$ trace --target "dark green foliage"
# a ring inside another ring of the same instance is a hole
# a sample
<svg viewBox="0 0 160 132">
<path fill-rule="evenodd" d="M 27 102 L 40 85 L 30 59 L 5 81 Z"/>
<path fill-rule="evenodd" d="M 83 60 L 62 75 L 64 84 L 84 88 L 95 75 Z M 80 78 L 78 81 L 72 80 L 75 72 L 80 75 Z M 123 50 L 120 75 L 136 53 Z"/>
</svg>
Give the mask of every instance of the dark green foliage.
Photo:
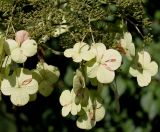
<svg viewBox="0 0 160 132">
<path fill-rule="evenodd" d="M 46 35 L 51 38 L 54 36 L 54 32 L 58 25 L 62 24 L 63 16 L 66 21 L 66 24 L 70 27 L 69 32 L 61 35 L 59 39 L 59 46 L 64 47 L 62 48 L 72 47 L 76 41 L 81 41 L 85 36 L 85 41 L 92 44 L 91 33 L 92 32 L 96 42 L 101 42 L 105 43 L 107 47 L 112 47 L 122 35 L 122 31 L 129 26 L 135 30 L 136 30 L 136 26 L 144 36 L 149 34 L 150 31 L 144 32 L 142 31 L 150 26 L 150 21 L 146 18 L 144 9 L 142 1 L 132 1 L 128 0 L 118 1 L 112 1 L 90 0 L 39 0 L 41 1 L 33 0 L 20 0 L 16 1 L 8 0 L 9 1 L 4 0 L 0 2 L 0 10 L 1 30 L 6 31 L 8 25 L 10 25 L 8 32 L 8 37 L 13 37 L 14 33 L 11 24 L 11 23 L 16 31 L 23 29 L 28 30 L 31 36 L 39 41 Z M 147 36 L 145 40 L 149 40 Z M 126 28 L 126 21 L 128 23 Z M 90 30 L 90 25 L 92 30 Z"/>
</svg>

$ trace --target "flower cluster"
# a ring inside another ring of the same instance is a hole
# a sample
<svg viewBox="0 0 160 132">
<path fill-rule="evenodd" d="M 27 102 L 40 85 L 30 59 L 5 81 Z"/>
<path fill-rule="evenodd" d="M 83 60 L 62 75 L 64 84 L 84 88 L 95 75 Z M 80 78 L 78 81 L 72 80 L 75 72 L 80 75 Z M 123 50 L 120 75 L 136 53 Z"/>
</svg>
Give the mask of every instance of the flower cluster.
<svg viewBox="0 0 160 132">
<path fill-rule="evenodd" d="M 73 79 L 73 88 L 71 91 L 67 90 L 64 90 L 61 95 L 60 98 L 60 104 L 63 106 L 62 111 L 62 116 L 66 116 L 71 112 L 72 115 L 78 115 L 79 117 L 76 123 L 79 128 L 84 129 L 90 129 L 96 125 L 96 121 L 97 122 L 103 119 L 105 114 L 105 109 L 102 103 L 98 98 L 94 96 L 96 92 L 97 91 L 89 91 L 85 84 L 85 80 L 83 75 L 81 71 L 79 70 L 77 70 L 75 75 Z"/>
<path fill-rule="evenodd" d="M 3 63 L 2 66 L 3 70 L 1 77 L 2 75 L 1 87 L 0 89 L 3 95 L 8 96 L 10 96 L 10 99 L 13 104 L 17 106 L 22 106 L 26 104 L 30 101 L 31 101 L 33 96 L 36 96 L 38 92 L 45 97 L 50 95 L 51 94 L 53 90 L 53 86 L 57 81 L 59 77 L 60 73 L 57 67 L 53 66 L 41 61 L 38 63 L 36 69 L 29 70 L 25 68 L 21 67 L 22 66 L 18 64 L 21 63 L 25 63 L 28 57 L 31 57 L 37 54 L 38 45 L 35 40 L 31 39 L 28 32 L 24 30 L 21 30 L 15 33 L 15 40 L 11 39 L 7 39 L 3 44 L 4 52 L 5 50 Z"/>
<path fill-rule="evenodd" d="M 90 129 L 95 126 L 96 122 L 102 120 L 105 114 L 105 109 L 102 103 L 102 100 L 97 91 L 102 88 L 104 84 L 108 84 L 112 83 L 116 76 L 115 71 L 122 66 L 122 60 L 123 56 L 127 58 L 133 65 L 129 68 L 129 72 L 133 77 L 137 77 L 138 85 L 142 87 L 149 85 L 152 76 L 156 75 L 158 71 L 158 66 L 156 62 L 152 61 L 150 56 L 148 52 L 143 50 L 136 52 L 134 43 L 132 41 L 132 37 L 130 33 L 126 31 L 123 38 L 119 40 L 119 42 L 115 49 L 111 48 L 112 49 L 106 49 L 106 46 L 102 43 L 93 43 L 90 45 L 84 42 L 77 42 L 72 48 L 64 50 L 64 56 L 68 58 L 72 58 L 75 63 L 80 63 L 80 67 L 76 71 L 76 73 L 73 79 L 73 86 L 72 90 L 64 90 L 60 97 L 60 104 L 63 106 L 62 111 L 62 116 L 67 116 L 71 112 L 72 115 L 77 115 L 79 116 L 76 123 L 79 128 L 84 129 Z M 87 88 L 87 83 L 91 87 Z M 93 85 L 94 89 L 91 88 Z M 136 56 L 138 58 L 136 61 Z M 97 89 L 94 88 L 97 87 Z"/>
</svg>

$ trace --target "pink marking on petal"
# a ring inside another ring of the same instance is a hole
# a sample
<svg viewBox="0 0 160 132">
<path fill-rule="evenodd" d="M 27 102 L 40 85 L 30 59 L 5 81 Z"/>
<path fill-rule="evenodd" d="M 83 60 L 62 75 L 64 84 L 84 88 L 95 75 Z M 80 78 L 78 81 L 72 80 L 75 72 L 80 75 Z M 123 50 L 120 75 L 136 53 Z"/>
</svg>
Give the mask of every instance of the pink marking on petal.
<svg viewBox="0 0 160 132">
<path fill-rule="evenodd" d="M 30 83 L 32 80 L 32 78 L 31 78 L 24 80 L 22 83 L 22 85 L 26 85 Z"/>
<path fill-rule="evenodd" d="M 113 71 L 106 63 L 101 65 L 104 66 L 107 70 L 112 71 Z"/>
<path fill-rule="evenodd" d="M 29 33 L 28 32 L 24 30 L 19 30 L 21 31 L 16 32 L 16 35 L 15 40 L 20 44 L 22 44 L 25 40 L 29 39 Z"/>
</svg>

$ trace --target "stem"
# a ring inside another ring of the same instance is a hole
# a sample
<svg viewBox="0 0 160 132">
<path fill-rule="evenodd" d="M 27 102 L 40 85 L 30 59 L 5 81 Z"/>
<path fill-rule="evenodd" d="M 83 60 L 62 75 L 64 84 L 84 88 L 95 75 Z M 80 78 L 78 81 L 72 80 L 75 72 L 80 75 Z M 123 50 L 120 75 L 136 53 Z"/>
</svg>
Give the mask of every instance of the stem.
<svg viewBox="0 0 160 132">
<path fill-rule="evenodd" d="M 119 99 L 119 94 L 118 93 L 116 79 L 113 84 L 112 82 L 112 88 L 114 92 L 115 96 L 116 106 L 118 107 L 116 107 L 118 114 L 120 112 L 120 108 Z"/>
<path fill-rule="evenodd" d="M 94 38 L 93 33 L 90 22 L 90 16 L 89 18 L 89 28 L 91 35 L 93 43 L 95 43 L 95 42 Z"/>
<path fill-rule="evenodd" d="M 40 45 L 46 48 L 52 52 L 53 54 L 58 55 L 63 55 L 63 52 L 58 51 L 54 50 L 46 45 L 44 44 L 42 44 Z"/>
</svg>

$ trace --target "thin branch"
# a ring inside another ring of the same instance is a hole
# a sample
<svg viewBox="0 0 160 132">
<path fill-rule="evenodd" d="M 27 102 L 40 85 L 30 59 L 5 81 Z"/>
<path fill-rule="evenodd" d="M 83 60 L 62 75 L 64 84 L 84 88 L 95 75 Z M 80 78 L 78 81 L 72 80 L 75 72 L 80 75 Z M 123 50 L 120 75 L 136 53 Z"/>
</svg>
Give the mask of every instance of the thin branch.
<svg viewBox="0 0 160 132">
<path fill-rule="evenodd" d="M 91 35 L 93 43 L 95 43 L 95 42 L 94 38 L 93 33 L 90 22 L 90 17 L 88 18 L 89 22 L 89 28 Z"/>
<path fill-rule="evenodd" d="M 46 45 L 44 44 L 39 44 L 42 46 L 51 51 L 53 54 L 58 55 L 63 55 L 63 52 L 58 51 L 54 50 Z"/>
<path fill-rule="evenodd" d="M 112 88 L 114 92 L 115 96 L 116 104 L 117 108 L 116 106 L 117 110 L 118 114 L 120 111 L 119 97 L 118 90 L 117 89 L 117 85 L 116 80 L 115 78 L 114 83 L 112 83 Z"/>
<path fill-rule="evenodd" d="M 141 36 L 143 38 L 145 37 L 143 35 L 136 24 L 127 18 L 125 19 L 132 24 L 132 26 L 133 24 L 135 28 Z"/>
</svg>

